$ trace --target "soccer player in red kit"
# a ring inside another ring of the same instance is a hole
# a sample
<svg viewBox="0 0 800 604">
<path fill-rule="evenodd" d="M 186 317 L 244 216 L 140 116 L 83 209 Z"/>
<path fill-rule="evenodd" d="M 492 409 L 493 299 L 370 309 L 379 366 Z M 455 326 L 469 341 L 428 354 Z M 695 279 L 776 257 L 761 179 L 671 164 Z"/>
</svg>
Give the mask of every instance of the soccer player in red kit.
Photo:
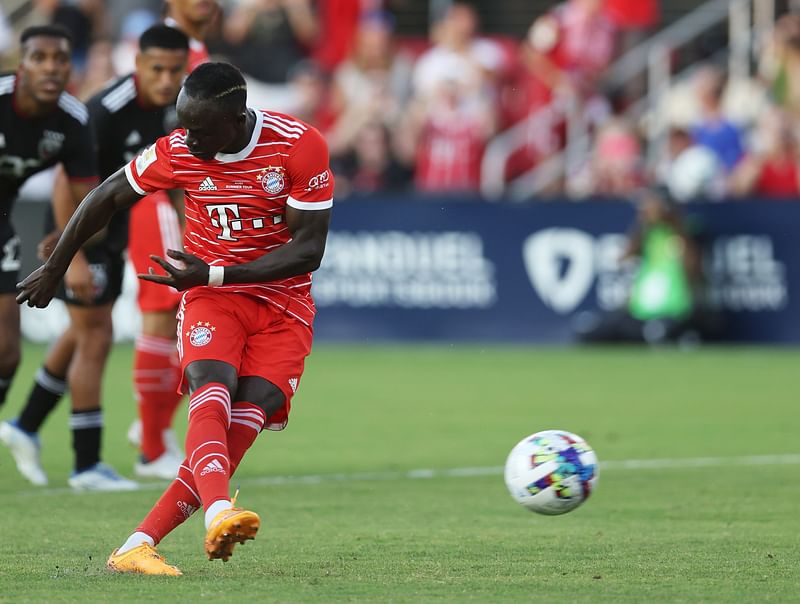
<svg viewBox="0 0 800 604">
<path fill-rule="evenodd" d="M 186 194 L 185 252 L 170 250 L 168 256 L 184 265 L 179 269 L 160 257 L 152 257 L 167 274 L 150 273 L 139 277 L 184 291 L 179 317 L 179 348 L 184 385 L 189 390 L 189 424 L 185 443 L 187 455 L 177 477 L 127 541 L 110 556 L 107 566 L 113 571 L 163 575 L 181 574 L 157 553 L 154 546 L 202 505 L 206 522 L 205 550 L 209 558 L 229 559 L 236 544 L 254 537 L 261 523 L 257 513 L 234 507 L 229 494 L 229 478 L 262 428 L 281 429 L 287 424 L 291 398 L 298 385 L 311 344 L 315 308 L 310 292 L 310 272 L 317 269 L 323 256 L 332 204 L 333 177 L 328 166 L 328 148 L 317 130 L 289 116 L 247 108 L 245 80 L 237 69 L 225 63 L 207 63 L 197 68 L 187 79 L 177 101 L 177 112 L 181 128 L 162 138 L 91 192 L 76 211 L 47 262 L 19 284 L 18 302 L 42 308 L 49 303 L 69 262 L 84 241 L 104 226 L 115 212 L 132 205 L 141 197 L 156 190 L 182 188 Z"/>
<path fill-rule="evenodd" d="M 180 379 L 180 368 L 176 362 L 176 312 L 180 302 L 180 292 L 142 281 L 137 291 L 137 304 L 141 312 L 142 324 L 134 345 L 134 388 L 138 411 L 138 417 L 128 430 L 127 439 L 140 450 L 140 458 L 134 467 L 136 474 L 143 477 L 175 478 L 177 465 L 183 456 L 172 429 L 173 419 L 183 397 L 175 388 Z M 167 249 L 180 247 L 181 219 L 167 193 L 160 192 L 146 197 L 130 210 L 128 256 L 136 272 L 145 272 L 151 254 L 164 256 Z M 165 24 L 184 32 L 189 38 L 189 51 L 186 70 L 189 74 L 197 66 L 210 60 L 204 41 L 220 10 L 216 0 L 168 0 L 165 4 Z"/>
</svg>

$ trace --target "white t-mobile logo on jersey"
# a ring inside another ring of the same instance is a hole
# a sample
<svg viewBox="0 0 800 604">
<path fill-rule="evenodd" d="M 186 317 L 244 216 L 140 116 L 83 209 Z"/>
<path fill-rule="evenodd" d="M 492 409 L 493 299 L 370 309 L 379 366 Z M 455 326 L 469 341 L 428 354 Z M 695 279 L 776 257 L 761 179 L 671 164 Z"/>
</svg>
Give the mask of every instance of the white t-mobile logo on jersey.
<svg viewBox="0 0 800 604">
<path fill-rule="evenodd" d="M 211 219 L 211 223 L 214 227 L 222 229 L 222 234 L 218 235 L 218 239 L 228 241 L 237 241 L 239 240 L 231 235 L 232 230 L 241 230 L 241 223 L 238 204 L 216 204 L 206 206 L 207 211 Z"/>
</svg>

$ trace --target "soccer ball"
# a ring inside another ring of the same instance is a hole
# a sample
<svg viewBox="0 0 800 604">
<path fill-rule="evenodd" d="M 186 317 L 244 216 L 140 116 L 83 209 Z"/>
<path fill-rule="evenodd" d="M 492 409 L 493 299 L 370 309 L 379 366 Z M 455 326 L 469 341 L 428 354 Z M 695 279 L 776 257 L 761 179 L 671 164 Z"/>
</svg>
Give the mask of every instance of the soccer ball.
<svg viewBox="0 0 800 604">
<path fill-rule="evenodd" d="M 596 486 L 598 474 L 598 461 L 593 449 L 579 436 L 562 430 L 548 430 L 535 433 L 521 440 L 512 450 L 506 460 L 504 478 L 509 492 L 518 503 L 531 511 L 547 515 L 559 515 L 573 510 L 586 500 Z"/>
</svg>

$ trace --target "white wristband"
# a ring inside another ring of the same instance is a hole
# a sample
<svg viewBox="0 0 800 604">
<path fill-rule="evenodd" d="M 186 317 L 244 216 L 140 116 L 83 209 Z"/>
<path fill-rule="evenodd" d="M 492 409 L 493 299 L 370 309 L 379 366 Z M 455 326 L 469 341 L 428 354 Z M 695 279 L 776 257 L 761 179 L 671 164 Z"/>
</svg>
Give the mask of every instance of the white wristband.
<svg viewBox="0 0 800 604">
<path fill-rule="evenodd" d="M 208 282 L 208 287 L 214 287 L 221 286 L 224 281 L 224 266 L 219 266 L 213 265 L 209 267 Z"/>
</svg>

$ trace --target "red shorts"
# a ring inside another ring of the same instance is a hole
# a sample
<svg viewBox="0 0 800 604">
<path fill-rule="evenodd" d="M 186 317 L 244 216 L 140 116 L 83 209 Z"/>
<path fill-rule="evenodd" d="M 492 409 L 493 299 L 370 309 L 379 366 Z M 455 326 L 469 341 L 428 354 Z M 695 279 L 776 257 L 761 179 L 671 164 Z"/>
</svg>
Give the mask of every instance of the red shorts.
<svg viewBox="0 0 800 604">
<path fill-rule="evenodd" d="M 182 250 L 182 235 L 178 216 L 166 192 L 157 192 L 143 198 L 131 208 L 129 230 L 129 258 L 137 273 L 147 273 L 150 267 L 154 267 L 163 272 L 149 257 L 152 253 L 170 261 L 166 253 L 167 249 Z M 168 311 L 176 309 L 180 303 L 181 293 L 170 287 L 137 279 L 138 283 L 137 303 L 142 312 Z"/>
<path fill-rule="evenodd" d="M 267 419 L 267 429 L 280 430 L 286 426 L 291 405 L 291 399 L 297 388 L 304 369 L 304 362 L 311 350 L 313 332 L 311 328 L 289 316 L 273 305 L 248 295 L 202 287 L 190 290 L 185 294 L 178 311 L 179 351 L 182 374 L 190 363 L 201 360 L 213 360 L 222 361 L 235 367 L 240 377 L 257 376 L 267 380 L 280 389 L 285 397 L 285 406 Z M 180 390 L 186 389 L 182 382 Z"/>
</svg>

